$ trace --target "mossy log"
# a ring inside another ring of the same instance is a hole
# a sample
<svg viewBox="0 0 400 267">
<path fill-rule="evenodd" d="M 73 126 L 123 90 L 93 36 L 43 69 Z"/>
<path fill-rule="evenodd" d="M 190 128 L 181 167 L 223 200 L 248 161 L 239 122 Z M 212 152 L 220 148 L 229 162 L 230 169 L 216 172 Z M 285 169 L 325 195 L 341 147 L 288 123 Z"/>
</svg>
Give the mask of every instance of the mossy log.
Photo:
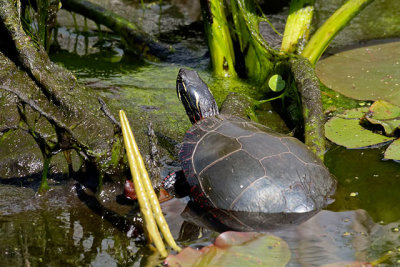
<svg viewBox="0 0 400 267">
<path fill-rule="evenodd" d="M 293 76 L 296 86 L 301 98 L 302 111 L 304 122 L 304 128 L 305 144 L 318 156 L 322 159 L 325 152 L 324 115 L 323 110 L 319 82 L 314 69 L 310 62 L 306 58 L 300 57 L 292 57 L 289 61 L 289 67 Z"/>
<path fill-rule="evenodd" d="M 2 30 L 4 39 L 0 47 L 0 130 L 0 159 L 1 167 L 0 178 L 14 178 L 31 176 L 38 168 L 18 168 L 25 163 L 33 166 L 29 159 L 40 159 L 37 152 L 41 153 L 42 158 L 43 178 L 46 178 L 48 166 L 52 158 L 65 151 L 65 163 L 69 170 L 87 168 L 93 169 L 98 177 L 123 171 L 125 165 L 121 165 L 123 157 L 123 151 L 120 127 L 114 122 L 104 103 L 99 101 L 88 93 L 77 81 L 71 73 L 50 61 L 47 54 L 42 47 L 27 36 L 22 28 L 18 9 L 13 0 L 0 1 L 0 16 L 3 22 Z M 71 151 L 75 151 L 74 155 L 79 158 L 79 166 L 71 167 L 73 160 L 70 156 Z M 46 184 L 42 183 L 41 189 L 46 189 Z"/>
</svg>

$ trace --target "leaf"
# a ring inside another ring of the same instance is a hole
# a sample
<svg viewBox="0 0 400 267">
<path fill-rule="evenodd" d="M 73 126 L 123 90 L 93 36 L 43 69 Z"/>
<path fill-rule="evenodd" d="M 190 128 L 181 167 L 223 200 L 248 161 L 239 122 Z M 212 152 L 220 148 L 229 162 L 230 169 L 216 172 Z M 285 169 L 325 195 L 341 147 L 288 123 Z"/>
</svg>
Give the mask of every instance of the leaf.
<svg viewBox="0 0 400 267">
<path fill-rule="evenodd" d="M 377 100 L 382 99 L 395 104 L 400 103 L 400 42 L 391 42 L 372 46 L 359 48 L 342 52 L 326 58 L 318 62 L 316 68 L 317 75 L 326 86 L 346 96 L 360 100 Z"/>
<path fill-rule="evenodd" d="M 362 127 L 359 122 L 359 118 L 364 114 L 361 112 L 366 110 L 366 108 L 362 108 L 360 109 L 356 109 L 350 110 L 329 120 L 325 125 L 325 133 L 327 138 L 333 142 L 337 144 L 351 149 L 358 148 L 363 148 L 372 146 L 388 142 L 394 139 L 394 138 L 383 136 L 372 132 Z"/>
<path fill-rule="evenodd" d="M 384 156 L 385 159 L 390 159 L 400 161 L 400 139 L 397 139 L 391 144 L 389 146 L 386 150 Z"/>
<path fill-rule="evenodd" d="M 276 74 L 269 79 L 268 84 L 271 90 L 275 92 L 279 92 L 283 90 L 285 87 L 285 82 L 280 75 Z"/>
<path fill-rule="evenodd" d="M 396 129 L 400 127 L 400 107 L 383 100 L 378 100 L 370 107 L 368 112 L 365 117 L 370 123 L 374 124 L 378 124 L 384 127 L 385 132 L 387 136 L 393 136 Z"/>
<path fill-rule="evenodd" d="M 290 252 L 287 243 L 278 237 L 266 234 L 251 232 L 234 232 L 231 231 L 220 234 L 213 244 L 198 250 L 188 247 L 183 250 L 177 255 L 169 255 L 164 262 L 169 266 L 257 266 L 286 266 L 290 258 Z"/>
<path fill-rule="evenodd" d="M 347 119 L 359 119 L 363 117 L 369 110 L 367 107 L 361 107 L 363 108 L 359 108 L 347 110 L 341 114 L 339 114 L 336 116 L 342 118 Z"/>
<path fill-rule="evenodd" d="M 383 100 L 378 100 L 371 105 L 369 109 L 369 112 L 373 113 L 373 117 L 376 119 L 380 120 L 389 119 L 393 119 L 400 118 L 400 106 L 395 105 Z"/>
</svg>

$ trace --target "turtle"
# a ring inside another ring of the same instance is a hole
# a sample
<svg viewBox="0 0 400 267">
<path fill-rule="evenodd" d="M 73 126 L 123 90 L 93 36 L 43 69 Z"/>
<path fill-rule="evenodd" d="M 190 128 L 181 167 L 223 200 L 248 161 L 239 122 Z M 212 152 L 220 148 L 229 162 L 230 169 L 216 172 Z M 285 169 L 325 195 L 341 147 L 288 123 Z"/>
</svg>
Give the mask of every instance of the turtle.
<svg viewBox="0 0 400 267">
<path fill-rule="evenodd" d="M 174 192 L 182 196 L 188 194 L 191 200 L 199 207 L 206 210 L 221 223 L 231 229 L 242 231 L 261 231 L 303 222 L 323 208 L 331 201 L 330 197 L 336 189 L 336 181 L 320 159 L 303 143 L 294 137 L 275 132 L 268 127 L 247 119 L 220 112 L 213 96 L 207 85 L 194 70 L 180 69 L 177 77 L 176 86 L 177 94 L 193 126 L 185 134 L 179 153 L 179 159 L 182 169 L 166 177 L 161 184 L 170 193 Z"/>
</svg>

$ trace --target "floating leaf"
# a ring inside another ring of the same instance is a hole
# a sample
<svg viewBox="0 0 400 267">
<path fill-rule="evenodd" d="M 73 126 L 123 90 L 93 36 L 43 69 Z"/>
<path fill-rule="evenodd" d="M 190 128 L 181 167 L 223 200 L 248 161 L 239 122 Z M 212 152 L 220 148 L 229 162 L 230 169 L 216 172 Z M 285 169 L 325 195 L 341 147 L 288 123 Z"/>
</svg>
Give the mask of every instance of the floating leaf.
<svg viewBox="0 0 400 267">
<path fill-rule="evenodd" d="M 373 113 L 373 117 L 378 120 L 393 119 L 400 118 L 400 106 L 395 105 L 383 100 L 378 100 L 371 105 L 369 109 L 369 112 Z"/>
<path fill-rule="evenodd" d="M 280 75 L 276 74 L 269 79 L 268 84 L 271 90 L 275 92 L 279 92 L 283 90 L 285 87 L 285 82 Z"/>
<path fill-rule="evenodd" d="M 316 70 L 317 75 L 326 86 L 346 96 L 360 100 L 376 100 L 383 99 L 394 104 L 400 103 L 400 42 L 392 42 L 383 44 L 359 48 L 342 52 L 321 60 L 317 63 Z"/>
<path fill-rule="evenodd" d="M 400 107 L 383 100 L 378 100 L 369 108 L 369 112 L 365 117 L 370 123 L 374 124 L 378 124 L 383 126 L 387 136 L 392 136 L 396 129 L 400 127 Z"/>
<path fill-rule="evenodd" d="M 345 113 L 332 118 L 325 125 L 325 133 L 327 138 L 333 142 L 339 145 L 343 146 L 347 148 L 363 148 L 380 144 L 385 143 L 394 139 L 394 138 L 383 136 L 372 132 L 362 127 L 359 122 L 359 118 L 364 114 L 360 111 L 366 108 L 362 108 L 360 109 L 350 110 Z M 352 117 L 347 119 L 346 116 Z"/>
<path fill-rule="evenodd" d="M 391 143 L 385 152 L 384 157 L 386 159 L 390 159 L 400 161 L 400 139 L 396 139 L 392 144 Z"/>
<path fill-rule="evenodd" d="M 278 237 L 266 234 L 251 232 L 244 233 L 240 232 L 233 232 L 225 232 L 218 236 L 213 245 L 207 246 L 199 250 L 188 247 L 184 249 L 177 255 L 169 255 L 165 261 L 168 266 L 255 266 L 286 266 L 290 258 L 290 252 L 287 243 Z"/>
<path fill-rule="evenodd" d="M 367 107 L 361 107 L 363 108 L 359 108 L 347 110 L 341 114 L 339 114 L 336 116 L 342 118 L 347 119 L 359 119 L 363 117 L 369 110 Z"/>
</svg>

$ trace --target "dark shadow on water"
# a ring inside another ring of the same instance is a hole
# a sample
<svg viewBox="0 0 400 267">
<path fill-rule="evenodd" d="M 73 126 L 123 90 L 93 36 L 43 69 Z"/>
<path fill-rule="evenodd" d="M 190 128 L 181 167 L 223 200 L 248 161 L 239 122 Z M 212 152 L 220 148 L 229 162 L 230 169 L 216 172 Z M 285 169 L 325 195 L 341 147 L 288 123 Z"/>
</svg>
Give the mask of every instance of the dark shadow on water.
<svg viewBox="0 0 400 267">
<path fill-rule="evenodd" d="M 129 233 L 130 236 L 137 237 L 143 233 L 143 227 L 142 229 L 143 221 L 139 215 L 138 217 L 139 211 L 138 209 L 133 210 L 135 218 L 129 218 L 120 215 L 111 210 L 104 207 L 95 196 L 87 194 L 81 184 L 76 184 L 75 188 L 78 198 L 91 210 L 99 216 L 112 224 L 112 226 L 124 233 Z"/>
<path fill-rule="evenodd" d="M 6 178 L 0 177 L 0 184 L 6 185 L 10 185 L 30 188 L 36 191 L 39 189 L 41 181 L 42 173 L 40 172 L 21 177 L 16 177 Z M 48 181 L 50 185 L 58 185 L 65 184 L 70 178 L 69 174 L 58 173 L 56 174 L 49 175 Z"/>
</svg>

